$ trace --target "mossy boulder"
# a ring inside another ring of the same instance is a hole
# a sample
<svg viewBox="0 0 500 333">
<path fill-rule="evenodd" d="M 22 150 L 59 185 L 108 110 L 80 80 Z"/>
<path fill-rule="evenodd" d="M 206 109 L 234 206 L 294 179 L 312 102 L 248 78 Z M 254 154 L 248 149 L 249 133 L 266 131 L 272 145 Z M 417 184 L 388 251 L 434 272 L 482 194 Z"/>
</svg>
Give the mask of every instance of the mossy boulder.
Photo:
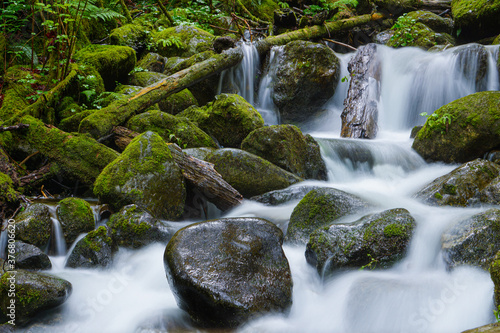
<svg viewBox="0 0 500 333">
<path fill-rule="evenodd" d="M 122 26 L 114 29 L 113 29 L 109 35 L 109 43 L 113 45 L 126 46 L 132 48 L 135 52 L 139 53 L 143 51 L 146 47 L 148 40 L 147 28 L 143 26 L 136 24 L 126 24 Z"/>
<path fill-rule="evenodd" d="M 443 233 L 441 240 L 441 246 L 444 260 L 448 268 L 451 269 L 461 265 L 469 265 L 479 267 L 487 270 L 493 261 L 495 256 L 500 249 L 500 209 L 493 208 L 456 223 Z"/>
<path fill-rule="evenodd" d="M 206 160 L 214 165 L 215 170 L 232 186 L 246 198 L 262 194 L 273 190 L 282 189 L 301 181 L 301 178 L 289 172 L 282 169 L 262 158 L 242 150 L 230 148 L 226 148 L 217 150 L 208 156 Z"/>
<path fill-rule="evenodd" d="M 142 68 L 147 71 L 162 73 L 164 71 L 165 67 L 166 58 L 156 53 L 152 52 L 148 53 L 144 56 L 138 61 L 137 66 L 138 67 Z"/>
<path fill-rule="evenodd" d="M 48 255 L 43 252 L 36 246 L 19 241 L 16 241 L 14 244 L 15 253 L 14 251 L 15 265 L 15 269 L 40 270 L 46 270 L 51 269 L 52 265 Z"/>
<path fill-rule="evenodd" d="M 389 267 L 404 257 L 408 249 L 411 237 L 416 224 L 414 219 L 406 209 L 398 208 L 388 210 L 375 214 L 368 215 L 352 223 L 334 223 L 318 229 L 311 234 L 306 250 L 306 258 L 308 263 L 317 269 L 320 274 L 330 274 L 339 269 L 346 268 L 359 268 L 366 265 L 383 268 Z"/>
<path fill-rule="evenodd" d="M 167 113 L 157 110 L 153 110 L 135 116 L 128 121 L 127 127 L 132 130 L 141 133 L 147 131 L 152 131 L 158 134 L 167 142 L 178 144 L 181 148 L 206 147 L 211 147 L 216 148 L 217 146 L 211 137 L 200 129 L 187 118 L 177 117 Z"/>
<path fill-rule="evenodd" d="M 68 258 L 65 266 L 72 268 L 105 268 L 110 266 L 112 262 L 112 256 L 117 250 L 117 246 L 113 241 L 111 236 L 112 232 L 110 226 L 101 226 L 98 228 L 90 232 L 84 237 L 78 241 Z"/>
<path fill-rule="evenodd" d="M 180 307 L 188 312 L 195 321 L 205 326 L 221 328 L 226 327 L 235 327 L 251 319 L 270 313 L 287 312 L 292 303 L 292 280 L 289 265 L 282 249 L 283 235 L 280 229 L 270 222 L 260 218 L 229 218 L 202 222 L 190 225 L 178 231 L 167 245 L 164 255 L 164 264 L 168 280 Z"/>
<path fill-rule="evenodd" d="M 15 217 L 16 223 L 16 239 L 41 248 L 45 247 L 48 243 L 51 234 L 52 226 L 52 221 L 51 221 L 49 208 L 45 205 L 40 203 L 36 203 L 29 206 L 27 209 L 20 213 Z"/>
<path fill-rule="evenodd" d="M 285 204 L 291 201 L 299 201 L 312 190 L 322 188 L 317 186 L 303 185 L 293 186 L 284 189 L 271 191 L 261 195 L 252 197 L 250 199 L 261 203 L 267 205 L 271 206 L 275 206 Z"/>
<path fill-rule="evenodd" d="M 112 215 L 107 225 L 111 228 L 111 236 L 114 243 L 119 246 L 130 248 L 140 248 L 158 242 L 166 244 L 170 239 L 174 233 L 172 229 L 168 224 L 161 220 L 156 219 L 147 212 L 143 211 L 136 205 L 129 205 L 124 207 L 118 212 Z"/>
<path fill-rule="evenodd" d="M 442 17 L 429 11 L 423 10 L 417 10 L 419 11 L 414 11 L 407 14 L 410 19 L 414 19 L 417 23 L 422 23 L 431 29 L 436 32 L 446 33 L 451 34 L 453 31 L 453 19 L 449 18 Z"/>
<path fill-rule="evenodd" d="M 436 116 L 429 118 L 414 140 L 412 148 L 418 152 L 424 159 L 432 161 L 441 161 L 447 163 L 463 163 L 481 157 L 486 153 L 500 145 L 500 92 L 496 91 L 474 93 L 445 105 L 434 112 Z M 447 119 L 451 119 L 451 124 Z"/>
<path fill-rule="evenodd" d="M 7 308 L 11 303 L 11 299 L 15 299 L 15 323 L 20 326 L 24 326 L 34 319 L 34 317 L 46 310 L 54 308 L 64 303 L 71 294 L 72 290 L 71 283 L 63 279 L 46 274 L 26 271 L 24 270 L 19 270 L 4 273 L 0 278 L 0 319 L 4 318 L 12 319 L 6 316 L 12 312 Z M 9 297 L 9 290 L 13 283 L 16 290 L 14 298 Z"/>
<path fill-rule="evenodd" d="M 198 102 L 190 90 L 184 89 L 177 93 L 171 95 L 159 102 L 158 105 L 161 111 L 163 111 L 173 115 L 176 115 L 183 111 L 191 106 L 198 106 Z"/>
<path fill-rule="evenodd" d="M 391 13 L 395 13 L 408 12 L 416 10 L 420 4 L 420 0 L 374 0 L 373 2 L 380 8 L 386 9 L 387 10 Z"/>
<path fill-rule="evenodd" d="M 319 145 L 310 135 L 303 135 L 299 128 L 293 125 L 275 125 L 260 128 L 253 131 L 244 139 L 241 145 L 241 149 L 259 156 L 290 172 L 291 172 L 305 179 L 310 179 L 327 180 L 327 175 L 326 166 L 321 156 Z"/>
<path fill-rule="evenodd" d="M 340 72 L 339 60 L 333 51 L 327 46 L 322 44 L 303 41 L 295 41 L 287 43 L 279 57 L 275 73 L 272 75 L 274 92 L 273 97 L 273 101 L 278 108 L 283 122 L 301 122 L 309 119 L 322 110 L 323 105 L 332 97 L 334 93 L 339 80 Z"/>
<path fill-rule="evenodd" d="M 144 207 L 155 217 L 167 219 L 176 219 L 180 217 L 183 211 L 186 192 L 181 171 L 175 162 L 166 143 L 158 134 L 148 131 L 135 138 L 127 147 L 118 158 L 105 167 L 97 179 L 94 186 L 94 194 L 104 203 L 108 203 L 116 210 L 126 205 L 135 203 Z"/>
<path fill-rule="evenodd" d="M 453 54 L 455 58 L 456 68 L 460 70 L 468 81 L 475 81 L 475 91 L 482 91 L 486 90 L 487 84 L 487 76 L 489 64 L 488 58 L 489 58 L 487 49 L 482 45 L 474 43 L 460 46 L 453 50 Z"/>
<path fill-rule="evenodd" d="M 7 40 L 4 34 L 2 33 L 0 33 L 0 63 L 4 64 L 5 62 L 5 57 L 7 45 Z M 3 75 L 4 73 L 4 68 L 5 67 L 1 66 L 0 71 L 0 75 Z"/>
<path fill-rule="evenodd" d="M 176 116 L 185 117 L 198 124 L 201 129 L 218 140 L 221 146 L 226 147 L 239 148 L 244 138 L 254 130 L 263 126 L 264 122 L 263 118 L 255 108 L 239 95 L 231 94 L 222 94 L 217 96 L 215 101 L 203 108 L 190 107 Z"/>
<path fill-rule="evenodd" d="M 321 188 L 312 190 L 306 194 L 294 209 L 291 215 L 286 236 L 286 241 L 297 243 L 305 244 L 309 239 L 310 234 L 317 229 L 328 225 L 339 218 L 350 214 L 357 213 L 370 207 L 369 203 L 362 199 L 346 192 L 331 188 Z"/>
<path fill-rule="evenodd" d="M 498 177 L 500 173 L 500 165 L 483 159 L 477 159 L 466 163 L 458 167 L 449 173 L 436 179 L 415 194 L 414 197 L 423 201 L 427 204 L 438 206 L 460 206 L 465 207 L 470 206 L 474 206 L 482 202 L 487 203 L 500 204 L 500 201 L 492 202 L 494 198 L 500 196 L 496 183 L 500 180 Z"/>
<path fill-rule="evenodd" d="M 140 71 L 142 72 L 136 72 L 130 75 L 129 76 L 129 82 L 128 80 L 129 85 L 144 87 L 146 87 L 156 83 L 166 78 L 168 76 L 166 75 L 161 73 L 145 71 Z"/>
<path fill-rule="evenodd" d="M 186 25 L 175 26 L 152 34 L 152 42 L 156 47 L 156 52 L 161 55 L 167 57 L 190 57 L 198 53 L 209 50 L 215 37 L 210 33 L 192 26 Z"/>
<path fill-rule="evenodd" d="M 386 45 L 392 47 L 399 48 L 397 47 L 413 46 L 420 47 L 424 49 L 429 49 L 437 45 L 444 45 L 448 44 L 455 45 L 455 41 L 451 35 L 447 33 L 440 33 L 436 32 L 424 24 L 416 21 L 416 19 L 412 19 L 408 16 L 409 23 L 404 24 L 401 28 L 393 27 L 394 33 L 389 40 Z"/>
<path fill-rule="evenodd" d="M 94 230 L 95 226 L 95 221 L 94 214 L 88 202 L 79 198 L 70 197 L 64 199 L 59 202 L 56 210 L 57 216 L 62 228 L 65 240 L 67 245 L 71 245 L 80 234 Z"/>
<path fill-rule="evenodd" d="M 99 73 L 104 81 L 105 89 L 109 91 L 115 90 L 116 82 L 125 82 L 130 71 L 134 69 L 137 60 L 135 51 L 131 48 L 127 46 L 105 45 L 92 45 L 79 51 L 75 55 L 75 60 L 93 66 Z"/>
<path fill-rule="evenodd" d="M 196 148 L 191 148 L 183 149 L 183 152 L 198 159 L 202 160 L 206 160 L 209 155 L 216 151 L 216 149 L 215 148 L 205 147 L 200 147 Z"/>
<path fill-rule="evenodd" d="M 0 207 L 3 205 L 7 205 L 12 206 L 16 204 L 19 200 L 19 194 L 15 189 L 12 180 L 9 176 L 5 174 L 0 172 L 0 203 L 1 201 Z"/>
<path fill-rule="evenodd" d="M 27 107 L 30 103 L 25 98 L 36 92 L 30 85 L 19 82 L 22 80 L 26 80 L 26 76 L 31 73 L 27 72 L 20 66 L 10 66 L 3 77 L 3 89 L 2 87 L 3 101 L 0 110 L 0 119 L 7 121 Z M 39 75 L 33 74 L 32 77 L 39 79 Z"/>
<path fill-rule="evenodd" d="M 497 252 L 492 262 L 489 267 L 489 270 L 491 278 L 494 284 L 494 298 L 496 306 L 500 305 L 500 251 L 498 252 Z"/>
<path fill-rule="evenodd" d="M 500 33 L 500 26 L 498 23 L 498 19 L 500 16 L 500 0 L 479 0 L 475 1 L 463 0 L 453 0 L 451 4 L 451 9 L 457 31 L 460 30 L 460 38 L 468 41 L 481 39 L 481 38 L 493 36 Z"/>
</svg>

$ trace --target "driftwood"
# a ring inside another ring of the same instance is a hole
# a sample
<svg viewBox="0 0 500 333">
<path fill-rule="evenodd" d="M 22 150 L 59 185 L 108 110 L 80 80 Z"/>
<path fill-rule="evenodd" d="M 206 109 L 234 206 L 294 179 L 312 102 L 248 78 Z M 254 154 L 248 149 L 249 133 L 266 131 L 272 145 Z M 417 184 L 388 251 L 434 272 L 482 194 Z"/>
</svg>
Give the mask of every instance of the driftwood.
<svg viewBox="0 0 500 333">
<path fill-rule="evenodd" d="M 29 127 L 29 125 L 27 124 L 17 124 L 17 125 L 2 127 L 0 125 L 0 132 L 11 131 L 15 130 L 22 129 Z"/>
<path fill-rule="evenodd" d="M 176 144 L 168 144 L 175 161 L 181 169 L 186 180 L 202 193 L 204 194 L 206 198 L 220 209 L 224 211 L 241 204 L 243 196 L 223 179 L 221 175 L 214 169 L 213 164 L 196 158 L 184 153 Z M 120 126 L 113 128 L 114 140 L 117 147 L 123 150 L 139 133 L 130 130 Z"/>
<path fill-rule="evenodd" d="M 240 63 L 243 58 L 242 50 L 235 48 L 221 54 L 217 54 L 210 58 L 174 74 L 150 86 L 146 87 L 127 100 L 114 103 L 109 106 L 94 112 L 81 121 L 79 131 L 89 133 L 97 139 L 110 133 L 114 126 L 122 124 L 132 116 L 143 111 L 169 96 L 193 85 L 211 76 Z M 294 40 L 321 38 L 323 36 L 328 36 L 332 32 L 343 30 L 364 24 L 383 18 L 383 14 L 375 13 L 333 22 L 329 22 L 321 26 L 315 26 L 302 29 L 281 35 L 269 37 L 254 43 L 260 55 L 266 52 L 273 46 L 282 45 Z"/>
</svg>

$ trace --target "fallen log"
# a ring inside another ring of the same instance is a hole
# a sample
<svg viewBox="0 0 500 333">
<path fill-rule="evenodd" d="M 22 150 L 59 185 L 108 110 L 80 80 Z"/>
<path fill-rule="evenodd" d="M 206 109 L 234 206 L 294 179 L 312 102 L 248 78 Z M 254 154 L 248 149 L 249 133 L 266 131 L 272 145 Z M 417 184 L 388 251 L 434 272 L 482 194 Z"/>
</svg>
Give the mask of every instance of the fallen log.
<svg viewBox="0 0 500 333">
<path fill-rule="evenodd" d="M 18 124 L 16 125 L 8 126 L 4 127 L 0 126 L 0 132 L 11 131 L 26 128 L 30 126 L 27 124 Z"/>
<path fill-rule="evenodd" d="M 221 175 L 214 169 L 213 164 L 196 158 L 184 153 L 176 144 L 168 144 L 173 157 L 175 161 L 181 169 L 183 175 L 187 181 L 202 193 L 203 193 L 207 200 L 213 203 L 220 209 L 224 211 L 241 204 L 243 196 L 223 179 Z M 120 126 L 113 128 L 114 140 L 116 146 L 123 150 L 139 133 L 130 130 Z"/>
<path fill-rule="evenodd" d="M 243 58 L 243 54 L 239 47 L 214 56 L 204 61 L 197 63 L 190 67 L 173 74 L 159 82 L 145 88 L 127 100 L 118 101 L 105 108 L 96 111 L 82 120 L 78 132 L 89 133 L 96 139 L 109 134 L 115 125 L 120 125 L 132 116 L 143 111 L 167 97 L 222 71 L 237 65 Z M 321 26 L 314 26 L 275 36 L 268 37 L 254 44 L 260 54 L 266 53 L 272 46 L 283 45 L 293 40 L 321 38 L 323 36 L 328 36 L 331 32 L 343 30 L 365 24 L 371 21 L 383 18 L 383 14 L 375 13 L 355 17 L 334 22 L 328 22 Z"/>
</svg>

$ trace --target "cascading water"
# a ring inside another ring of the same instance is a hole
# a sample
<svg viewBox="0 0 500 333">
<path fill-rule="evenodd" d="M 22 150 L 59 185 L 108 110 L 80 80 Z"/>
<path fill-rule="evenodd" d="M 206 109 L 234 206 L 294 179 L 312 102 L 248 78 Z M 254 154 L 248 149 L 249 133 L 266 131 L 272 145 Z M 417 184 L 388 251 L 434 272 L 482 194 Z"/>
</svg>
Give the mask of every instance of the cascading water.
<svg viewBox="0 0 500 333">
<path fill-rule="evenodd" d="M 374 213 L 393 208 L 406 208 L 416 220 L 417 226 L 406 257 L 393 268 L 384 270 L 358 270 L 342 271 L 331 277 L 322 277 L 307 263 L 304 255 L 305 246 L 283 245 L 294 278 L 293 305 L 288 315 L 273 314 L 250 322 L 237 330 L 241 332 L 258 332 L 419 333 L 454 333 L 493 322 L 493 284 L 487 272 L 476 268 L 463 266 L 448 272 L 442 259 L 440 240 L 444 229 L 487 208 L 430 207 L 411 197 L 423 186 L 454 169 L 455 165 L 426 164 L 410 149 L 409 128 L 423 121 L 423 117 L 414 117 L 421 112 L 430 112 L 448 101 L 476 91 L 477 86 L 470 75 L 456 76 L 452 49 L 439 53 L 429 53 L 413 48 L 394 50 L 380 46 L 382 65 L 380 129 L 378 139 L 371 141 L 339 139 L 340 117 L 348 83 L 339 83 L 336 93 L 328 105 L 329 113 L 304 127 L 318 139 L 329 170 L 329 181 L 306 181 L 299 184 L 333 187 L 356 195 L 374 204 Z M 73 284 L 73 294 L 62 308 L 62 320 L 50 325 L 50 332 L 166 332 L 172 327 L 191 329 L 183 311 L 178 308 L 166 279 L 162 261 L 164 246 L 157 244 L 135 251 L 121 249 L 109 270 L 65 269 L 58 265 L 50 272 L 68 280 Z M 285 230 L 297 201 L 273 207 L 248 200 L 223 216 L 256 216 L 268 219 Z M 484 89 L 498 90 L 498 75 L 491 59 L 498 49 L 488 48 L 489 62 Z M 343 67 L 341 77 L 347 76 L 346 64 L 352 55 L 339 55 Z M 46 332 L 43 327 L 32 327 L 29 332 Z M 343 222 L 355 221 L 359 216 L 352 216 Z"/>
</svg>

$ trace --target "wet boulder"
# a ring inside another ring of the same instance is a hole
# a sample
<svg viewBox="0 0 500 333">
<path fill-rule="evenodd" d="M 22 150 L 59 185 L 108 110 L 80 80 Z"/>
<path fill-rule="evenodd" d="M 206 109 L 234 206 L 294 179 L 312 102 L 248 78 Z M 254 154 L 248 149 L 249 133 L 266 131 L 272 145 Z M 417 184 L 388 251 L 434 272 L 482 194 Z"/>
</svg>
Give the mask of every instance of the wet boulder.
<svg viewBox="0 0 500 333">
<path fill-rule="evenodd" d="M 257 110 L 242 97 L 234 94 L 221 94 L 216 97 L 215 101 L 202 108 L 191 107 L 180 113 L 176 116 L 185 117 L 198 124 L 201 129 L 218 140 L 221 146 L 235 148 L 239 148 L 244 138 L 254 130 L 264 126 L 264 120 Z"/>
<path fill-rule="evenodd" d="M 121 207 L 134 203 L 142 206 L 150 212 L 154 217 L 168 219 L 177 219 L 182 215 L 186 193 L 183 177 L 181 171 L 175 162 L 167 145 L 158 134 L 148 131 L 136 137 L 126 148 L 119 157 L 105 167 L 94 184 L 94 193 L 102 203 L 107 203 L 117 210 Z"/>
<path fill-rule="evenodd" d="M 300 200 L 312 190 L 321 188 L 317 186 L 302 185 L 304 186 L 292 186 L 284 189 L 271 191 L 258 196 L 251 197 L 250 199 L 267 205 L 274 206 L 283 204 L 287 203 L 291 201 Z"/>
<path fill-rule="evenodd" d="M 164 71 L 166 59 L 160 55 L 156 53 L 151 52 L 149 53 L 148 53 L 140 59 L 137 63 L 137 67 L 139 67 L 147 71 L 154 72 L 162 73 Z"/>
<path fill-rule="evenodd" d="M 52 224 L 49 208 L 45 205 L 40 203 L 30 205 L 25 211 L 20 213 L 15 217 L 16 223 L 16 239 L 42 248 L 47 245 L 51 234 Z"/>
<path fill-rule="evenodd" d="M 497 252 L 494 258 L 489 267 L 489 270 L 491 278 L 494 284 L 494 298 L 496 306 L 500 305 L 500 251 L 498 252 Z"/>
<path fill-rule="evenodd" d="M 152 34 L 152 43 L 155 45 L 157 53 L 165 57 L 189 57 L 201 52 L 209 50 L 212 46 L 213 40 L 216 38 L 210 33 L 192 26 L 186 25 L 175 26 Z"/>
<path fill-rule="evenodd" d="M 416 224 L 414 219 L 406 209 L 398 208 L 384 211 L 380 213 L 368 215 L 352 223 L 334 223 L 318 229 L 311 234 L 306 250 L 306 256 L 307 262 L 317 269 L 320 274 L 329 274 L 337 269 L 354 267 L 358 268 L 367 265 L 385 268 L 390 266 L 402 258 L 408 249 L 411 237 Z"/>
<path fill-rule="evenodd" d="M 107 91 L 112 91 L 115 87 L 117 82 L 125 82 L 127 79 L 128 73 L 133 70 L 136 64 L 136 52 L 131 48 L 126 46 L 106 45 L 91 45 L 79 51 L 75 54 L 75 60 L 79 61 L 92 66 L 98 71 L 102 78 Z"/>
<path fill-rule="evenodd" d="M 183 149 L 183 152 L 198 159 L 202 160 L 206 160 L 207 156 L 208 156 L 217 150 L 214 148 L 204 147 L 200 147 L 198 148 L 191 148 Z"/>
<path fill-rule="evenodd" d="M 475 91 L 481 91 L 486 90 L 487 85 L 488 61 L 489 58 L 487 49 L 482 45 L 474 43 L 460 46 L 454 49 L 453 54 L 455 58 L 456 68 L 461 70 L 465 78 L 470 81 L 475 80 Z"/>
<path fill-rule="evenodd" d="M 59 202 L 56 210 L 57 216 L 62 228 L 65 240 L 67 245 L 71 245 L 80 234 L 94 230 L 95 226 L 95 220 L 93 211 L 88 202 L 79 198 L 65 198 Z"/>
<path fill-rule="evenodd" d="M 434 112 L 436 116 L 428 117 L 427 121 L 414 140 L 412 147 L 425 159 L 431 161 L 441 161 L 447 163 L 464 163 L 474 159 L 483 157 L 488 152 L 500 145 L 500 91 L 488 91 L 475 93 L 464 97 L 445 105 Z"/>
<path fill-rule="evenodd" d="M 112 262 L 112 256 L 117 251 L 117 247 L 111 237 L 111 228 L 107 226 L 101 226 L 95 230 L 90 232 L 78 241 L 68 258 L 65 266 L 72 268 L 105 268 L 110 266 Z"/>
<path fill-rule="evenodd" d="M 158 103 L 159 109 L 170 114 L 175 115 L 183 111 L 191 106 L 198 106 L 198 102 L 190 90 L 184 89 L 177 93 L 173 94 L 166 98 L 162 100 Z"/>
<path fill-rule="evenodd" d="M 206 147 L 211 147 L 216 148 L 217 146 L 213 139 L 187 118 L 177 117 L 167 113 L 156 110 L 145 112 L 135 116 L 128 121 L 127 127 L 132 130 L 141 133 L 147 131 L 152 131 L 158 134 L 167 142 L 178 144 L 181 148 Z"/>
<path fill-rule="evenodd" d="M 441 244 L 444 260 L 448 268 L 451 269 L 461 265 L 470 265 L 487 269 L 493 261 L 496 254 L 500 249 L 500 244 L 498 240 L 500 237 L 500 209 L 489 209 L 488 211 L 477 214 L 469 218 L 456 223 L 443 233 L 441 240 Z"/>
<path fill-rule="evenodd" d="M 474 206 L 481 202 L 488 203 L 499 204 L 500 201 L 493 201 L 500 196 L 498 189 L 498 185 L 500 170 L 500 165 L 483 159 L 476 159 L 460 166 L 449 173 L 436 179 L 418 192 L 413 196 L 428 204 L 436 206 L 442 206 L 446 205 L 453 206 Z"/>
<path fill-rule="evenodd" d="M 455 45 L 455 40 L 450 34 L 437 32 L 432 29 L 425 24 L 418 21 L 407 13 L 399 18 L 396 24 L 391 29 L 393 33 L 386 45 L 397 48 L 399 47 L 414 46 L 422 48 L 427 50 L 437 45 L 446 45 L 448 44 Z"/>
<path fill-rule="evenodd" d="M 141 25 L 137 24 L 125 24 L 117 28 L 113 29 L 109 35 L 109 43 L 113 45 L 126 46 L 132 48 L 135 52 L 140 53 L 145 49 L 148 42 L 148 37 L 147 28 Z"/>
<path fill-rule="evenodd" d="M 136 205 L 129 205 L 124 207 L 118 212 L 112 215 L 107 225 L 111 228 L 111 235 L 113 242 L 122 247 L 133 248 L 140 248 L 158 242 L 166 244 L 170 239 L 174 233 L 171 227 L 164 221 L 156 219 L 147 212 L 142 210 Z"/>
<path fill-rule="evenodd" d="M 56 307 L 64 303 L 68 298 L 72 291 L 72 287 L 71 283 L 63 279 L 46 274 L 26 271 L 22 270 L 18 270 L 4 273 L 0 279 L 0 318 L 7 318 L 11 311 L 8 307 L 11 303 L 11 299 L 15 299 L 15 321 L 16 325 L 23 326 L 30 322 L 35 316 L 45 311 Z M 13 298 L 8 296 L 10 289 L 15 289 L 15 294 Z"/>
<path fill-rule="evenodd" d="M 305 179 L 312 179 L 327 180 L 327 175 L 326 166 L 321 156 L 319 145 L 310 135 L 303 135 L 299 128 L 293 125 L 275 125 L 260 128 L 250 133 L 243 141 L 240 148 L 263 158 L 280 167 Z"/>
<path fill-rule="evenodd" d="M 48 255 L 43 252 L 36 246 L 19 241 L 16 241 L 14 244 L 15 254 L 14 252 L 15 261 L 15 265 L 16 269 L 39 270 L 45 270 L 50 269 L 52 265 Z"/>
<path fill-rule="evenodd" d="M 179 306 L 188 312 L 193 319 L 203 326 L 218 327 L 236 327 L 248 320 L 270 313 L 287 312 L 292 303 L 292 280 L 289 265 L 282 249 L 283 235 L 280 229 L 270 222 L 259 218 L 229 218 L 195 223 L 178 231 L 167 245 L 164 256 L 164 264 L 169 284 L 175 295 Z"/>
<path fill-rule="evenodd" d="M 449 18 L 442 17 L 429 11 L 423 10 L 417 10 L 419 11 L 414 11 L 407 14 L 410 19 L 414 19 L 416 23 L 417 22 L 424 24 L 431 29 L 436 32 L 446 33 L 450 34 L 453 33 L 453 19 Z"/>
<path fill-rule="evenodd" d="M 480 0 L 476 1 L 462 0 L 453 0 L 451 4 L 451 10 L 454 20 L 456 29 L 460 31 L 460 38 L 467 41 L 476 40 L 487 37 L 493 36 L 500 33 L 500 27 L 498 23 L 498 19 L 500 16 L 500 0 Z"/>
<path fill-rule="evenodd" d="M 320 188 L 312 190 L 306 194 L 293 211 L 291 215 L 286 236 L 286 241 L 304 244 L 308 241 L 311 233 L 317 229 L 328 225 L 337 219 L 350 214 L 358 213 L 370 207 L 370 204 L 362 199 L 346 192 L 331 188 Z"/>
<path fill-rule="evenodd" d="M 376 137 L 378 126 L 378 105 L 380 97 L 380 86 L 381 64 L 377 57 L 377 45 L 372 43 L 365 46 L 361 46 L 354 57 L 348 62 L 348 69 L 351 76 L 349 86 L 348 94 L 344 102 L 344 108 L 341 115 L 342 123 L 341 136 L 351 138 L 361 138 L 372 139 Z"/>
<path fill-rule="evenodd" d="M 230 148 L 218 149 L 207 157 L 207 161 L 213 164 L 215 169 L 223 178 L 227 182 L 245 197 L 250 197 L 258 195 L 274 190 L 285 188 L 295 183 L 302 181 L 300 177 L 282 169 L 266 160 L 260 157 L 242 150 Z"/>
<path fill-rule="evenodd" d="M 283 122 L 303 122 L 322 111 L 323 105 L 333 96 L 339 80 L 340 72 L 339 60 L 331 49 L 322 44 L 303 41 L 294 41 L 287 44 L 279 56 L 276 70 L 272 76 L 274 93 L 273 96 L 273 101 L 278 108 Z"/>
</svg>

